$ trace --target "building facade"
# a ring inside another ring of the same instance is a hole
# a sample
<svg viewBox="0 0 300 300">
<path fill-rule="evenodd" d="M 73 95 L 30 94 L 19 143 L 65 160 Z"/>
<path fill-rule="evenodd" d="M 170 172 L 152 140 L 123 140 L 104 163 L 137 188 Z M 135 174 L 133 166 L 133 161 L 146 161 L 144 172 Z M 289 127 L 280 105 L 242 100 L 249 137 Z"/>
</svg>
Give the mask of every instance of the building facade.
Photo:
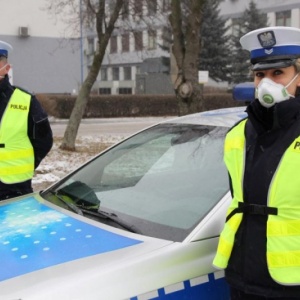
<svg viewBox="0 0 300 300">
<path fill-rule="evenodd" d="M 170 1 L 166 0 L 157 0 L 147 1 L 142 5 L 143 0 L 135 0 L 140 7 L 140 13 L 145 18 L 153 15 L 157 16 L 156 23 L 151 30 L 145 26 L 139 27 L 137 32 L 115 31 L 113 36 L 110 41 L 98 80 L 94 86 L 95 93 L 105 94 L 140 93 L 154 94 L 159 93 L 172 93 L 170 75 L 165 72 L 156 71 L 164 67 L 157 67 L 156 63 L 165 57 L 169 57 L 169 52 L 161 49 L 160 45 L 164 45 L 166 36 L 163 28 L 166 24 L 167 12 L 170 6 Z M 300 28 L 300 0 L 255 0 L 258 9 L 262 12 L 267 14 L 270 26 L 291 26 Z M 223 0 L 220 5 L 220 16 L 226 19 L 231 31 L 229 34 L 234 34 L 236 20 L 241 17 L 244 12 L 249 6 L 250 0 Z M 156 82 L 157 86 L 153 89 L 153 80 L 157 78 Z M 153 65 L 146 63 L 149 58 L 152 59 Z M 210 80 L 208 84 L 213 85 L 216 84 Z M 133 18 L 133 22 L 139 21 Z"/>
<path fill-rule="evenodd" d="M 257 7 L 261 12 L 267 14 L 270 26 L 290 26 L 300 28 L 300 2 L 296 0 L 263 0 L 265 1 L 258 0 L 254 0 Z M 220 11 L 222 16 L 227 19 L 231 21 L 239 18 L 248 7 L 251 0 L 223 0 L 220 5 Z"/>
<path fill-rule="evenodd" d="M 148 1 L 136 0 L 134 1 L 124 1 L 125 5 L 122 15 L 119 19 L 116 26 L 118 29 L 115 30 L 109 42 L 98 79 L 93 87 L 94 93 L 107 94 L 128 94 L 145 93 L 146 89 L 145 74 L 159 73 L 160 80 L 158 82 L 161 86 L 156 89 L 152 89 L 152 93 L 160 93 L 164 86 L 165 81 L 169 84 L 170 80 L 168 74 L 164 71 L 158 72 L 157 66 L 160 64 L 159 70 L 165 70 L 163 63 L 164 57 L 169 57 L 168 51 L 164 51 L 161 46 L 165 46 L 164 31 L 164 27 L 166 23 L 170 0 L 156 0 Z M 90 32 L 85 40 L 85 56 L 87 68 L 89 68 L 92 61 L 93 54 L 97 43 L 97 39 L 96 35 Z M 150 60 L 154 64 L 149 64 Z M 138 80 L 139 75 L 143 75 Z"/>
<path fill-rule="evenodd" d="M 81 67 L 80 44 L 80 37 L 72 32 L 67 32 L 66 24 L 61 21 L 61 15 L 52 16 L 46 8 L 47 0 L 31 1 L 33 0 L 0 0 L 0 3 L 3 2 L 1 16 L 0 39 L 11 44 L 13 48 L 12 52 L 9 56 L 9 62 L 12 66 L 11 80 L 13 84 L 24 88 L 35 93 L 73 93 L 77 91 L 81 83 Z"/>
<path fill-rule="evenodd" d="M 257 7 L 262 13 L 266 13 L 268 18 L 268 22 L 269 26 L 290 26 L 300 28 L 300 2 L 296 0 L 266 0 L 262 1 L 258 0 L 254 0 Z M 250 0 L 225 0 L 221 2 L 220 7 L 221 16 L 228 20 L 228 24 L 226 25 L 231 25 L 231 34 L 234 34 L 235 28 L 235 21 L 242 16 L 243 12 L 249 7 Z"/>
<path fill-rule="evenodd" d="M 77 23 L 77 31 L 73 32 L 63 19 L 66 13 L 62 11 L 51 15 L 46 7 L 50 0 L 8 0 L 10 1 L 0 0 L 4 4 L 1 18 L 0 39 L 10 43 L 14 49 L 9 58 L 12 68 L 11 81 L 15 84 L 36 93 L 77 93 L 90 68 L 97 43 L 97 35 L 91 30 L 84 27 L 81 31 Z M 93 87 L 93 92 L 99 94 L 151 94 L 172 93 L 173 89 L 168 66 L 166 62 L 170 52 L 162 49 L 168 49 L 170 34 L 164 29 L 167 22 L 167 17 L 170 7 L 170 0 L 130 0 L 132 7 L 126 7 L 109 42 L 99 75 Z M 300 28 L 300 0 L 255 0 L 257 7 L 263 12 L 267 14 L 270 26 L 291 26 Z M 236 21 L 249 6 L 250 0 L 223 0 L 220 5 L 220 15 L 227 20 L 231 30 L 230 34 L 234 34 Z M 134 16 L 129 12 L 134 9 Z M 214 84 L 211 80 L 209 84 Z"/>
</svg>

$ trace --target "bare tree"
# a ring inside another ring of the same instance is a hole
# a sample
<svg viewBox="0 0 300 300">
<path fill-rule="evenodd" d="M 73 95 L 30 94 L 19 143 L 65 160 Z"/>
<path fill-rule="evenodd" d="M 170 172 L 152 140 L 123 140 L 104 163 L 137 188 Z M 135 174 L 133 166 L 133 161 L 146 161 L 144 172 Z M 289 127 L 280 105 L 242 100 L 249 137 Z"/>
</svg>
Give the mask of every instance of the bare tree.
<svg viewBox="0 0 300 300">
<path fill-rule="evenodd" d="M 107 23 L 106 22 L 106 11 L 105 0 L 98 0 L 98 3 L 94 6 L 90 0 L 86 0 L 86 4 L 87 10 L 95 16 L 96 22 L 96 28 L 98 39 L 98 45 L 97 50 L 94 55 L 92 65 L 85 80 L 84 81 L 81 87 L 78 95 L 67 126 L 62 143 L 60 147 L 62 149 L 75 151 L 75 142 L 81 120 L 88 101 L 89 96 L 93 85 L 97 79 L 101 66 L 107 45 L 114 29 L 115 29 L 115 24 L 119 16 L 123 4 L 123 0 L 116 0 L 116 3 Z"/>
<path fill-rule="evenodd" d="M 198 77 L 199 55 L 201 42 L 200 31 L 202 15 L 202 12 L 207 0 L 193 0 L 185 1 L 171 0 L 171 12 L 169 18 L 173 34 L 173 43 L 171 57 L 171 65 L 176 71 L 174 83 L 175 92 L 178 100 L 179 114 L 183 115 L 200 111 L 203 101 L 203 96 L 202 87 L 198 81 Z"/>
<path fill-rule="evenodd" d="M 52 10 L 53 14 L 58 14 L 62 12 L 70 11 L 68 22 L 71 27 L 77 24 L 74 28 L 78 28 L 78 19 L 80 18 L 80 24 L 89 27 L 93 24 L 97 34 L 98 43 L 97 50 L 94 54 L 91 67 L 86 77 L 81 86 L 72 111 L 60 148 L 67 150 L 74 151 L 76 138 L 81 120 L 89 98 L 90 93 L 99 73 L 108 43 L 115 28 L 115 25 L 121 12 L 124 2 L 123 0 L 119 0 L 111 1 L 112 4 L 108 6 L 105 0 L 49 0 L 48 10 Z M 108 8 L 110 12 L 106 12 Z"/>
<path fill-rule="evenodd" d="M 76 138 L 81 120 L 89 98 L 90 93 L 99 73 L 108 44 L 114 30 L 116 29 L 124 33 L 131 31 L 135 33 L 139 30 L 130 20 L 129 15 L 133 16 L 139 20 L 139 26 L 150 29 L 154 21 L 152 17 L 143 18 L 142 13 L 144 9 L 144 5 L 151 9 L 152 0 L 144 2 L 140 0 L 109 0 L 78 0 L 52 0 L 48 0 L 48 4 L 47 9 L 52 12 L 55 16 L 68 12 L 68 20 L 65 20 L 69 28 L 78 28 L 78 16 L 80 16 L 80 22 L 86 28 L 96 29 L 98 42 L 97 51 L 94 53 L 92 63 L 87 75 L 80 89 L 73 108 L 60 148 L 66 150 L 74 151 Z"/>
<path fill-rule="evenodd" d="M 153 0 L 141 1 L 143 0 L 112 0 L 108 1 L 104 0 L 48 0 L 48 9 L 53 11 L 55 15 L 63 13 L 65 17 L 68 17 L 69 27 L 73 27 L 76 22 L 78 30 L 79 17 L 80 15 L 80 23 L 86 28 L 91 28 L 96 30 L 98 42 L 97 50 L 92 58 L 92 63 L 87 75 L 81 86 L 72 111 L 60 148 L 67 150 L 74 151 L 76 138 L 81 120 L 83 115 L 93 86 L 97 79 L 108 44 L 115 29 L 125 33 L 131 31 L 135 33 L 142 28 L 147 28 L 149 32 L 153 23 L 155 29 L 155 18 L 161 21 L 166 21 L 166 15 L 162 15 L 148 14 L 147 18 L 143 18 L 143 6 L 147 6 L 148 11 L 154 9 Z M 202 13 L 202 8 L 206 0 L 171 0 L 171 7 L 170 20 L 173 33 L 173 45 L 172 52 L 177 70 L 175 84 L 174 88 L 178 99 L 179 110 L 181 115 L 201 110 L 202 96 L 201 87 L 198 82 L 199 51 L 200 47 L 199 35 Z M 124 21 L 129 14 L 138 20 L 138 27 L 131 23 L 124 24 Z"/>
</svg>

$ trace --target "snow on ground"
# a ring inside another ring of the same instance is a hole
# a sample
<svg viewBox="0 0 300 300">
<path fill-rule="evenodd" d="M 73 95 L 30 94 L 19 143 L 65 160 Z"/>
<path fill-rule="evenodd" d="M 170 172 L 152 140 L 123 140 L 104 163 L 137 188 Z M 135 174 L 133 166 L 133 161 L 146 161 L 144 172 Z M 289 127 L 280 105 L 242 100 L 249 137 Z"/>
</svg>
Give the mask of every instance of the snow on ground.
<svg viewBox="0 0 300 300">
<path fill-rule="evenodd" d="M 54 137 L 54 143 L 52 149 L 40 164 L 32 181 L 32 184 L 34 191 L 42 190 L 58 181 L 60 179 L 69 173 L 74 170 L 94 156 L 125 137 L 121 136 L 106 136 L 99 137 L 91 136 L 77 137 L 76 142 L 76 151 L 74 152 L 66 151 L 59 149 L 62 141 L 62 137 Z"/>
</svg>

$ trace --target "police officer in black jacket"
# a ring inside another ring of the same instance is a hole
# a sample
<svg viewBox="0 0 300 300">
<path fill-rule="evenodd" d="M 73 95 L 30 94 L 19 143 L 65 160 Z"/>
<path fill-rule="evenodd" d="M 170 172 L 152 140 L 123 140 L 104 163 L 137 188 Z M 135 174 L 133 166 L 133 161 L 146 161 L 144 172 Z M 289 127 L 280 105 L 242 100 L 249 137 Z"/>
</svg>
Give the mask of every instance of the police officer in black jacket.
<svg viewBox="0 0 300 300">
<path fill-rule="evenodd" d="M 9 81 L 9 74 L 10 66 L 8 62 L 8 55 L 12 48 L 7 42 L 0 41 L 0 138 L 0 200 L 6 199 L 33 192 L 32 185 L 32 179 L 35 170 L 50 150 L 53 143 L 52 131 L 46 114 L 35 96 L 21 89 L 11 85 Z"/>
<path fill-rule="evenodd" d="M 226 135 L 224 151 L 224 159 L 229 172 L 233 199 L 229 208 L 224 228 L 221 234 L 217 254 L 214 260 L 214 266 L 225 270 L 225 277 L 231 288 L 231 300 L 282 300 L 300 299 L 300 110 L 300 29 L 291 27 L 278 27 L 260 28 L 243 36 L 240 41 L 243 48 L 249 51 L 256 90 L 256 99 L 247 108 L 248 117 L 234 126 Z"/>
</svg>

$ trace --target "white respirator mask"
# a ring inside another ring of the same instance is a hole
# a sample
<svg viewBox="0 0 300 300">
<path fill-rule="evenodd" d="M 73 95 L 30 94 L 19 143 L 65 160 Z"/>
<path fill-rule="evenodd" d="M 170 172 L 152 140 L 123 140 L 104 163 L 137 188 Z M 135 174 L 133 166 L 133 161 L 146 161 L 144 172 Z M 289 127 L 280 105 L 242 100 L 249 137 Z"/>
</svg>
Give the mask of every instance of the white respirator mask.
<svg viewBox="0 0 300 300">
<path fill-rule="evenodd" d="M 285 86 L 281 84 L 275 82 L 268 78 L 263 78 L 258 85 L 256 89 L 256 96 L 261 104 L 262 105 L 267 108 L 271 107 L 277 103 L 287 100 L 292 97 L 294 97 L 294 96 L 288 93 L 287 89 L 290 85 L 296 78 L 299 74 L 298 72 L 291 81 Z"/>
</svg>

